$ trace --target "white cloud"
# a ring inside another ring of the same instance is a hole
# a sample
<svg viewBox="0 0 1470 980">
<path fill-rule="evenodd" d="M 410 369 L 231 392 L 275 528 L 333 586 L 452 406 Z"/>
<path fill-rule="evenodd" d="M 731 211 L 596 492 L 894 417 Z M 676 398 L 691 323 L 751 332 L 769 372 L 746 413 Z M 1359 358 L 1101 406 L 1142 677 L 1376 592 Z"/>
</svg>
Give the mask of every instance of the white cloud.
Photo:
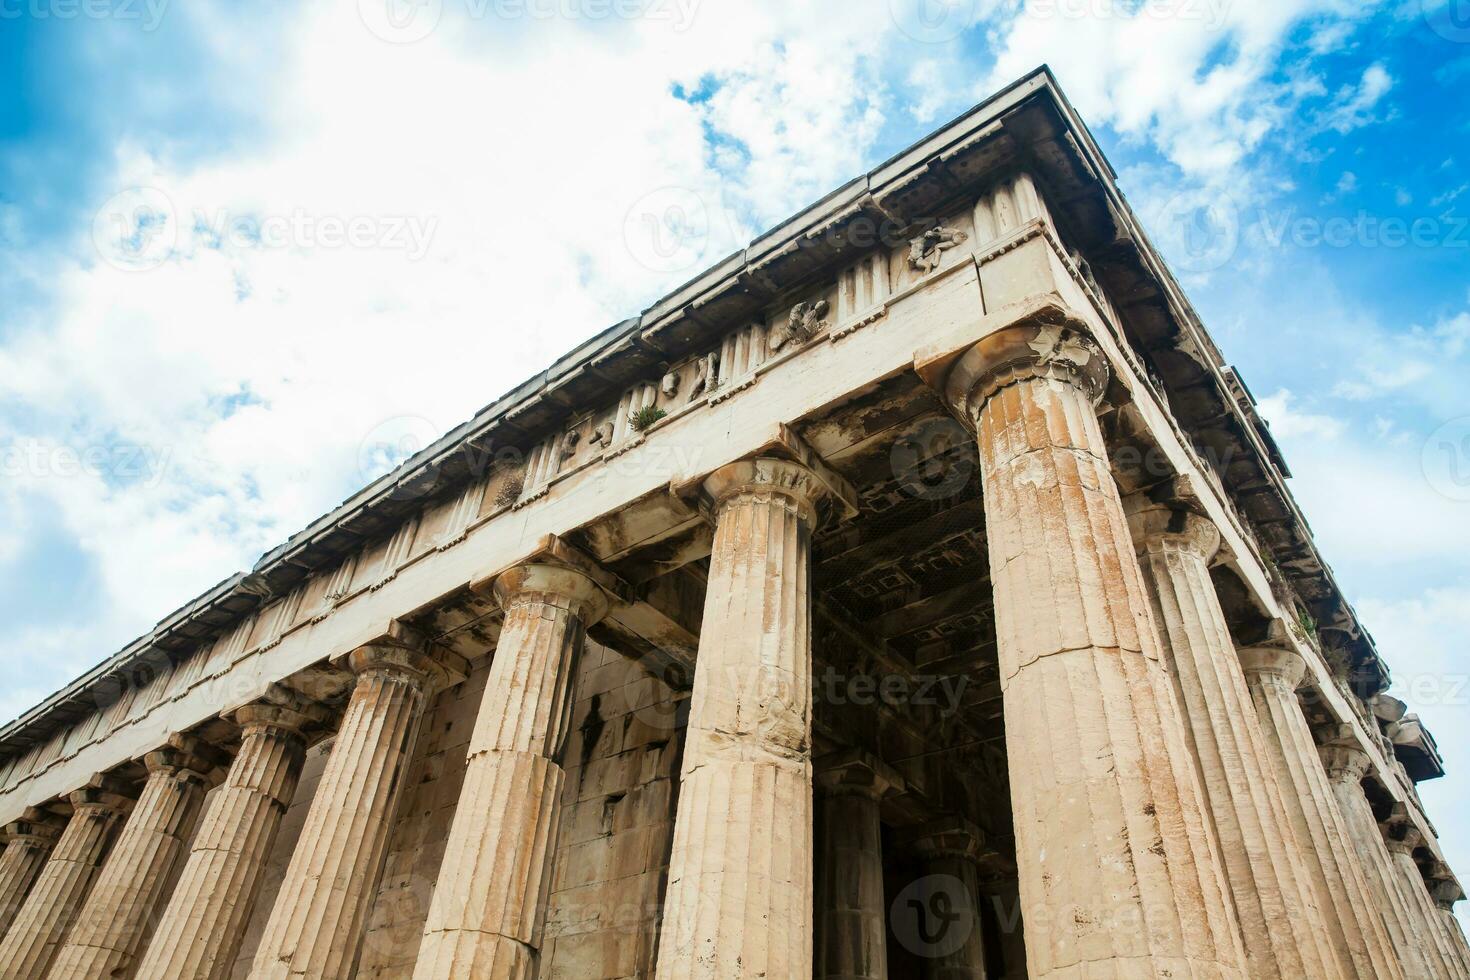
<svg viewBox="0 0 1470 980">
<path fill-rule="evenodd" d="M 1357 602 L 1358 613 L 1370 624 L 1377 643 L 1389 661 L 1393 675 L 1392 693 L 1409 704 L 1409 710 L 1419 714 L 1444 753 L 1449 777 L 1420 784 L 1418 790 L 1432 820 L 1437 823 L 1448 862 L 1459 870 L 1470 866 L 1470 843 L 1460 819 L 1470 808 L 1470 782 L 1461 777 L 1464 747 L 1470 746 L 1470 654 L 1465 637 L 1470 634 L 1470 583 L 1428 590 L 1422 595 L 1401 599 L 1365 597 Z"/>
<path fill-rule="evenodd" d="M 43 323 L 6 322 L 0 337 L 0 412 L 10 409 L 15 434 L 77 456 L 127 444 L 168 457 L 164 479 L 138 481 L 103 472 L 28 475 L 26 488 L 57 505 L 66 528 L 97 563 L 103 588 L 84 662 L 102 657 L 213 582 L 243 567 L 374 475 L 358 465 L 362 441 L 392 419 L 427 441 L 560 355 L 865 168 L 877 133 L 897 105 L 943 106 L 930 76 L 916 99 L 904 87 L 888 0 L 855 0 L 838 17 L 812 4 L 698 4 L 685 28 L 658 19 L 594 25 L 479 19 L 449 3 L 435 32 L 413 45 L 387 44 L 364 28 L 355 0 L 318 5 L 289 26 L 224 6 L 194 5 L 178 16 L 233 69 L 225 74 L 261 113 L 257 138 L 228 155 L 190 164 L 167 144 L 128 142 L 115 147 L 114 177 L 94 192 L 94 208 L 123 193 L 102 222 L 101 255 L 89 229 L 61 248 L 36 248 L 15 209 L 5 209 L 3 257 L 20 280 L 46 284 L 57 302 Z M 667 239 L 679 208 L 691 233 L 671 264 L 650 236 L 647 218 Z M 8 493 L 6 527 L 26 528 L 33 494 Z M 324 227 L 365 225 L 367 248 L 335 243 Z M 426 251 L 392 245 L 389 225 L 419 229 Z M 115 267 L 107 258 L 161 259 L 142 271 Z M 27 656 L 14 631 L 0 646 L 5 659 Z M 255 61 L 250 50 L 279 52 L 279 63 Z M 22 547 L 7 534 L 3 554 Z"/>
<path fill-rule="evenodd" d="M 1335 438 L 1341 434 L 1344 426 L 1341 420 L 1330 416 L 1300 411 L 1294 406 L 1295 397 L 1289 389 L 1282 389 L 1258 401 L 1258 408 L 1262 415 L 1270 424 L 1273 436 L 1282 439 L 1309 437 Z"/>
<path fill-rule="evenodd" d="M 1357 401 L 1365 400 L 1403 389 L 1432 376 L 1434 369 L 1432 365 L 1419 361 L 1407 361 L 1382 369 L 1365 367 L 1360 379 L 1339 381 L 1332 391 L 1337 396 Z"/>
<path fill-rule="evenodd" d="M 1357 86 L 1344 86 L 1339 92 L 1334 102 L 1323 115 L 1322 125 L 1339 133 L 1345 133 L 1377 121 L 1375 111 L 1383 97 L 1390 91 L 1395 81 L 1381 63 L 1375 63 L 1366 68 Z"/>
</svg>

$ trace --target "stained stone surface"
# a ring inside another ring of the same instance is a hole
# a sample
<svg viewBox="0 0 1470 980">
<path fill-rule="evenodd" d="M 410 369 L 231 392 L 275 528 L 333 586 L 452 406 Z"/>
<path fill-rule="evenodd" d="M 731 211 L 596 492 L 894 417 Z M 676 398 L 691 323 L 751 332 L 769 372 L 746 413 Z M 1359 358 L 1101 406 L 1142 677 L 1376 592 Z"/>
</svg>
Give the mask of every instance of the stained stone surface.
<svg viewBox="0 0 1470 980">
<path fill-rule="evenodd" d="M 70 928 L 79 913 L 116 832 L 133 805 L 133 801 L 106 788 L 89 787 L 71 794 L 72 814 L 50 856 L 0 946 L 0 975 L 17 980 L 40 980 L 47 972 Z"/>
<path fill-rule="evenodd" d="M 354 974 L 365 922 L 381 873 L 391 825 L 402 790 L 406 768 L 418 738 L 427 701 L 437 690 L 463 679 L 466 668 L 460 659 L 446 652 L 424 653 L 418 641 L 402 645 L 384 642 L 356 650 L 349 661 L 357 678 L 330 756 L 258 948 L 250 976 L 256 980 L 348 978 Z"/>
<path fill-rule="evenodd" d="M 26 897 L 48 859 L 65 822 L 51 814 L 38 811 L 6 827 L 0 834 L 0 839 L 4 844 L 4 851 L 0 853 L 0 936 L 4 935 L 23 904 Z"/>
<path fill-rule="evenodd" d="M 1242 973 L 1243 954 L 1215 840 L 1205 824 L 1200 789 L 1171 682 L 1160 659 L 1160 644 L 1095 410 L 1108 371 L 1096 347 L 1081 326 L 1043 323 L 1014 326 L 980 342 L 961 359 L 946 382 L 951 400 L 976 423 L 995 600 L 1011 791 L 1029 967 L 1033 977 L 1163 975 L 1232 977 Z"/>
<path fill-rule="evenodd" d="M 566 740 L 574 668 L 582 650 L 586 626 L 600 619 L 608 604 L 599 587 L 581 573 L 545 565 L 527 565 L 502 574 L 494 586 L 505 616 L 469 750 L 464 782 L 414 972 L 415 980 L 535 977 L 542 947 L 545 911 L 552 880 L 552 859 L 559 830 L 565 772 L 557 762 Z"/>
<path fill-rule="evenodd" d="M 303 728 L 319 714 L 306 705 L 259 704 L 237 710 L 233 717 L 242 727 L 241 745 L 223 783 L 210 798 L 178 883 L 136 973 L 138 980 L 220 980 L 231 974 L 281 820 L 293 796 L 305 756 Z"/>
<path fill-rule="evenodd" d="M 1263 978 L 1328 977 L 1339 975 L 1332 950 L 1325 944 L 1319 902 L 1281 796 L 1279 785 L 1208 567 L 1220 544 L 1220 533 L 1199 515 L 1132 499 L 1130 519 L 1160 630 L 1160 636 L 1186 724 L 1241 924 L 1248 975 Z"/>
<path fill-rule="evenodd" d="M 1324 901 L 1323 915 L 1344 976 L 1364 978 L 1394 978 L 1403 976 L 1344 821 L 1296 695 L 1305 671 L 1305 661 L 1293 650 L 1277 647 L 1259 647 L 1240 650 L 1240 657 L 1277 771 L 1288 813 L 1299 839 L 1310 843 L 1304 850 L 1309 870 Z"/>
<path fill-rule="evenodd" d="M 810 582 L 811 540 L 820 488 L 812 475 L 801 467 L 776 460 L 759 459 L 726 467 L 706 483 L 716 526 L 684 758 L 657 971 L 661 979 L 798 976 L 811 970 L 813 937 Z"/>
</svg>

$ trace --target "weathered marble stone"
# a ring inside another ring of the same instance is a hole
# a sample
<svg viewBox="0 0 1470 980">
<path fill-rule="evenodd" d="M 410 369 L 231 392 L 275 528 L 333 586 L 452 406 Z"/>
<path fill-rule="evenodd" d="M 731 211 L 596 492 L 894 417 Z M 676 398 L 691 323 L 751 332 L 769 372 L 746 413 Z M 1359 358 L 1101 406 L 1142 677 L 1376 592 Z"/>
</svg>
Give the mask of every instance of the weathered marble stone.
<svg viewBox="0 0 1470 980">
<path fill-rule="evenodd" d="M 1422 841 L 1420 833 L 1405 821 L 1391 820 L 1381 829 L 1383 842 L 1392 863 L 1392 882 L 1401 908 L 1405 911 L 1408 920 L 1407 933 L 1409 941 L 1418 949 L 1424 961 L 1422 975 L 1437 980 L 1461 980 L 1470 974 L 1470 963 L 1463 970 L 1452 937 L 1444 928 L 1436 906 L 1413 857 L 1413 851 Z"/>
<path fill-rule="evenodd" d="M 558 837 L 564 772 L 558 762 L 567 734 L 571 682 L 588 626 L 599 621 L 608 605 L 601 588 L 579 571 L 543 564 L 528 564 L 500 574 L 493 587 L 505 616 L 468 753 L 464 783 L 414 970 L 415 980 L 454 980 L 458 978 L 523 978 L 536 977 L 552 871 L 551 856 Z"/>
<path fill-rule="evenodd" d="M 5 827 L 0 833 L 0 842 L 4 842 L 4 851 L 0 855 L 0 937 L 4 936 L 49 857 L 62 831 L 65 821 L 50 813 L 32 809 L 24 818 Z"/>
<path fill-rule="evenodd" d="M 1470 977 L 1470 945 L 1467 941 L 1464 930 L 1451 908 L 1438 908 L 1438 914 L 1443 931 L 1454 951 L 1457 966 L 1452 974 L 1457 980 L 1463 980 Z"/>
<path fill-rule="evenodd" d="M 1308 845 L 1302 849 L 1319 895 L 1324 896 L 1323 916 L 1342 971 L 1346 976 L 1364 978 L 1395 978 L 1403 976 L 1339 807 L 1319 758 L 1310 730 L 1295 693 L 1305 674 L 1305 661 L 1293 650 L 1282 647 L 1258 647 L 1241 650 L 1239 656 L 1273 757 L 1287 810 L 1298 838 Z"/>
<path fill-rule="evenodd" d="M 986 980 L 986 945 L 989 939 L 985 934 L 980 913 L 979 864 L 983 840 L 977 828 L 960 818 L 945 818 L 909 831 L 902 836 L 903 843 L 914 853 L 923 876 L 918 893 L 926 913 L 934 913 L 939 923 L 932 936 L 920 936 L 915 952 L 923 959 L 925 980 Z M 935 941 L 932 949 L 922 949 L 922 940 L 931 938 Z"/>
<path fill-rule="evenodd" d="M 716 526 L 684 757 L 657 970 L 660 980 L 803 976 L 811 970 L 813 934 L 810 579 L 812 534 L 824 488 L 807 469 L 780 459 L 759 458 L 726 466 L 707 479 L 704 489 Z"/>
<path fill-rule="evenodd" d="M 205 795 L 215 778 L 222 755 L 191 736 L 173 735 L 166 746 L 145 756 L 148 776 L 140 796 L 100 872 L 48 976 L 55 978 L 131 976 L 140 951 L 151 935 L 186 848 Z"/>
<path fill-rule="evenodd" d="M 1370 892 L 1379 911 L 1405 977 L 1434 977 L 1420 931 L 1403 901 L 1397 882 L 1398 876 L 1362 787 L 1362 781 L 1370 767 L 1370 758 L 1348 733 L 1340 739 L 1319 748 L 1319 753 Z"/>
<path fill-rule="evenodd" d="M 998 331 L 973 346 L 951 369 L 944 387 L 953 406 L 977 427 L 995 606 L 1013 811 L 1029 967 L 1032 977 L 1107 975 L 1237 976 L 1243 968 L 1243 954 L 1216 844 L 1204 821 L 1203 800 L 1171 682 L 1160 659 L 1160 644 L 1095 410 L 1109 372 L 1083 324 L 1053 307 L 1036 318 Z"/>
<path fill-rule="evenodd" d="M 73 811 L 47 862 L 0 945 L 0 974 L 10 980 L 39 980 L 46 975 L 85 900 L 118 827 L 134 805 L 132 800 L 117 792 L 117 784 L 99 777 L 89 786 L 71 794 L 69 798 Z"/>
<path fill-rule="evenodd" d="M 294 793 L 305 754 L 304 727 L 323 721 L 324 710 L 282 690 L 274 700 L 242 707 L 233 712 L 233 720 L 241 726 L 241 744 L 224 782 L 210 799 L 184 869 L 136 973 L 137 980 L 222 980 L 230 976 L 281 819 Z"/>
<path fill-rule="evenodd" d="M 1326 945 L 1317 894 L 1304 868 L 1300 846 L 1282 801 L 1279 785 L 1208 567 L 1220 546 L 1220 533 L 1205 519 L 1177 508 L 1157 506 L 1145 498 L 1129 500 L 1130 519 L 1165 652 L 1189 734 L 1242 929 L 1248 975 L 1261 978 L 1327 977 L 1339 975 L 1331 948 Z"/>
<path fill-rule="evenodd" d="M 823 851 L 816 860 L 814 976 L 819 980 L 887 980 L 886 915 L 881 836 L 880 803 L 883 796 L 901 783 L 901 777 L 865 753 L 851 751 L 818 761 L 816 805 Z"/>
<path fill-rule="evenodd" d="M 403 786 L 404 770 L 413 753 L 427 703 L 436 692 L 463 680 L 468 669 L 462 658 L 439 648 L 427 653 L 424 640 L 404 628 L 356 650 L 347 659 L 357 678 L 326 767 L 249 974 L 253 980 L 351 978 L 370 902 L 376 892 L 391 823 Z"/>
</svg>

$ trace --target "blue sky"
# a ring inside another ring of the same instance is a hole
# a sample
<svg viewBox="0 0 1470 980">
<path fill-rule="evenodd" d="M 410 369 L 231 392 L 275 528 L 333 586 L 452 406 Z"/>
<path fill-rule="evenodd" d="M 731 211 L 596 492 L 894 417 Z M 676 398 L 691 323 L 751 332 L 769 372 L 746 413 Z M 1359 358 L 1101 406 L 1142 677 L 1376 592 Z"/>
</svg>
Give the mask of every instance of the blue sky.
<svg viewBox="0 0 1470 980">
<path fill-rule="evenodd" d="M 1422 789 L 1457 866 L 1470 874 L 1470 687 L 1464 638 L 1470 614 L 1470 216 L 1470 7 L 1446 0 L 1150 0 L 847 0 L 836 17 L 830 5 L 692 0 L 385 0 L 237 5 L 161 0 L 10 0 L 0 4 L 0 572 L 1 715 L 16 714 L 325 511 L 384 466 L 383 446 L 411 448 L 455 424 L 554 357 L 1041 62 L 1049 63 L 1119 171 L 1121 182 L 1224 351 L 1258 396 L 1296 474 L 1294 489 L 1340 579 L 1395 671 L 1397 689 L 1440 738 L 1452 775 Z M 646 216 L 679 219 L 651 239 Z"/>
</svg>

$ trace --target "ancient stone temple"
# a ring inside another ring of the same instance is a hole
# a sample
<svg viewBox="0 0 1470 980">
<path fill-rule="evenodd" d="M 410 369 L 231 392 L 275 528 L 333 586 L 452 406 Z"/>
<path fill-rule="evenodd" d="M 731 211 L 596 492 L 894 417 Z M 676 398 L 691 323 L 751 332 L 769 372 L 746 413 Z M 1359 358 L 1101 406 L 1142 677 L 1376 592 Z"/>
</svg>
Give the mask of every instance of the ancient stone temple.
<svg viewBox="0 0 1470 980">
<path fill-rule="evenodd" d="M 1443 773 L 1433 738 L 1386 690 L 1389 671 L 1337 585 L 1287 487 L 1288 469 L 1242 378 L 1226 364 L 1124 199 L 1090 134 L 1043 69 L 764 235 L 653 306 L 574 351 L 0 731 L 0 977 L 38 978 L 659 978 L 1470 978 L 1470 950 L 1451 910 L 1463 895 L 1414 787 Z"/>
</svg>

